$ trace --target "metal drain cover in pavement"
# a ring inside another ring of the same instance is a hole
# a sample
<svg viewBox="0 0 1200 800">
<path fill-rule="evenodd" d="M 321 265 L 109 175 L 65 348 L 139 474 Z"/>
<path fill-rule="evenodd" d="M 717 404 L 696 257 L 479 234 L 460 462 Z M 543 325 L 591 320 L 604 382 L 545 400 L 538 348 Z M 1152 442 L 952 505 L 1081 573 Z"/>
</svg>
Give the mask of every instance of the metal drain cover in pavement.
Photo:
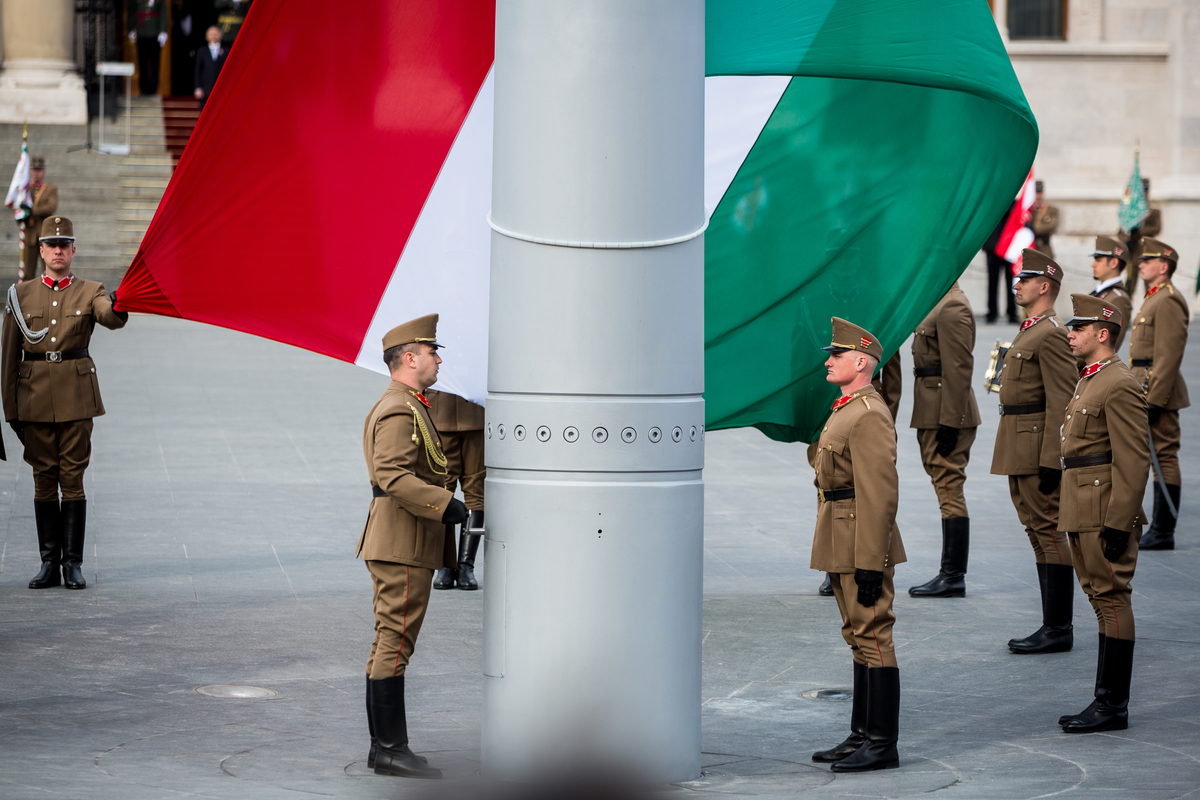
<svg viewBox="0 0 1200 800">
<path fill-rule="evenodd" d="M 237 685 L 209 685 L 197 688 L 195 691 L 203 695 L 220 698 L 245 699 L 262 699 L 277 696 L 277 691 L 260 687 Z"/>
<path fill-rule="evenodd" d="M 802 692 L 800 696 L 805 699 L 819 700 L 842 701 L 852 699 L 853 693 L 851 689 L 837 688 L 832 689 L 815 689 Z"/>
</svg>

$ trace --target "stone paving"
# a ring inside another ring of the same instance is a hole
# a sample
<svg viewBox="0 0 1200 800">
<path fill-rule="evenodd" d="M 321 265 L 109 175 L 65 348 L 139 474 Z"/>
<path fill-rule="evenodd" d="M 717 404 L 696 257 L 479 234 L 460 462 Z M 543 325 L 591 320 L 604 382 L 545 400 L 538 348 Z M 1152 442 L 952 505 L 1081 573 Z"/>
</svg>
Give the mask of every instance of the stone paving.
<svg viewBox="0 0 1200 800">
<path fill-rule="evenodd" d="M 87 486 L 90 509 L 84 592 L 26 589 L 37 565 L 29 468 L 17 459 L 0 465 L 0 512 L 6 515 L 0 548 L 0 798 L 367 798 L 494 794 L 498 788 L 477 776 L 481 717 L 482 592 L 435 592 L 407 683 L 413 744 L 450 778 L 436 785 L 375 776 L 364 766 L 367 744 L 362 695 L 363 665 L 372 631 L 369 578 L 351 552 L 366 512 L 360 425 L 387 379 L 358 368 L 265 340 L 177 320 L 136 316 L 123 332 L 99 331 L 93 342 L 108 415 L 98 420 Z M 1039 625 L 1036 572 L 1002 477 L 987 475 L 996 424 L 994 397 L 979 396 L 983 419 L 966 488 L 973 519 L 973 546 L 965 600 L 915 600 L 902 591 L 935 573 L 941 537 L 936 504 L 910 429 L 900 428 L 901 526 L 910 561 L 897 569 L 896 637 L 902 678 L 901 769 L 839 777 L 808 760 L 812 751 L 840 741 L 848 728 L 849 702 L 807 698 L 817 690 L 846 688 L 851 670 L 834 603 L 815 594 L 821 576 L 807 568 L 816 500 L 803 446 L 774 443 L 752 429 L 707 435 L 703 774 L 697 781 L 653 791 L 653 796 L 728 795 L 834 797 L 1034 798 L 1069 793 L 1128 798 L 1175 798 L 1200 793 L 1200 599 L 1200 523 L 1192 513 L 1200 426 L 1196 411 L 1184 412 L 1184 511 L 1175 553 L 1142 553 L 1135 583 L 1138 635 L 1129 731 L 1065 736 L 1053 722 L 1089 703 L 1095 664 L 1095 621 L 1080 591 L 1075 602 L 1076 646 L 1070 654 L 1011 656 L 1004 642 Z M 257 686 L 276 692 L 266 700 L 215 698 L 196 691 L 218 683 Z M 981 326 L 975 367 L 978 385 L 993 341 L 1015 332 L 1008 326 Z M 1200 386 L 1200 349 L 1184 360 L 1187 379 Z M 5 428 L 10 455 L 19 446 Z"/>
</svg>

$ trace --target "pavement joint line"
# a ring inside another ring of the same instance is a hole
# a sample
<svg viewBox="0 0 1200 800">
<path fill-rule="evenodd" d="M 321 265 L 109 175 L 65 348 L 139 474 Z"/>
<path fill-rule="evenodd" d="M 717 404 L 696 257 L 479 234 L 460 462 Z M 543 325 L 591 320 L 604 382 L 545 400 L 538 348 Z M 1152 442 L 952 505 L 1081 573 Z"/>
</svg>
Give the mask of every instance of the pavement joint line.
<svg viewBox="0 0 1200 800">
<path fill-rule="evenodd" d="M 1047 794 L 1040 795 L 1030 800 L 1037 800 L 1041 798 L 1049 797 L 1075 790 L 1088 778 L 1088 773 L 1085 766 L 1077 762 L 1063 756 L 1014 743 L 1002 742 L 1004 744 L 1017 747 L 1028 752 L 1036 753 L 1051 758 L 1063 761 L 1072 765 L 1080 771 L 1081 776 L 1077 782 L 1072 786 L 1062 790 Z"/>
</svg>

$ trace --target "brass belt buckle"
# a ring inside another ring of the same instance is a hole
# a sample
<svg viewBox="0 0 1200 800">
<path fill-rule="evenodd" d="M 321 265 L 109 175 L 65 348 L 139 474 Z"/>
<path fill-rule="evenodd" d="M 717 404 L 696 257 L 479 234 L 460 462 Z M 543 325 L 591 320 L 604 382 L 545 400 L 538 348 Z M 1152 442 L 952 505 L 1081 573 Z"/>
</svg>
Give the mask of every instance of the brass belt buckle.
<svg viewBox="0 0 1200 800">
<path fill-rule="evenodd" d="M 63 355 L 62 351 L 48 351 L 46 354 L 46 361 L 50 363 L 60 363 L 63 359 Z"/>
<path fill-rule="evenodd" d="M 1061 456 L 1060 457 L 1060 468 L 1065 471 L 1066 467 L 1065 462 L 1065 458 Z"/>
</svg>

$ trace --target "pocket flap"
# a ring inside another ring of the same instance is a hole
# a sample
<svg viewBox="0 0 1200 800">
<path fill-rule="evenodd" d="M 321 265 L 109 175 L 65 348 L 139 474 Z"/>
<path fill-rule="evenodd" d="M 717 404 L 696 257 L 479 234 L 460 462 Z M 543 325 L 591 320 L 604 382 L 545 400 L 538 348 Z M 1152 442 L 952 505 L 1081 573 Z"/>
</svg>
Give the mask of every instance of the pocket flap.
<svg viewBox="0 0 1200 800">
<path fill-rule="evenodd" d="M 1039 414 L 1023 415 L 1016 417 L 1016 431 L 1019 433 L 1030 433 L 1043 432 L 1045 429 L 1045 413 Z"/>
<path fill-rule="evenodd" d="M 82 375 L 86 375 L 94 372 L 94 366 L 90 359 L 84 358 L 76 360 L 78 374 Z"/>
<path fill-rule="evenodd" d="M 1073 470 L 1076 474 L 1076 485 L 1081 487 L 1086 486 L 1101 486 L 1111 483 L 1111 469 L 1110 465 L 1104 465 L 1099 467 L 1095 467 Z"/>
<path fill-rule="evenodd" d="M 824 449 L 829 452 L 839 455 L 843 454 L 847 443 L 845 439 L 840 437 L 829 437 L 824 443 Z"/>
</svg>

